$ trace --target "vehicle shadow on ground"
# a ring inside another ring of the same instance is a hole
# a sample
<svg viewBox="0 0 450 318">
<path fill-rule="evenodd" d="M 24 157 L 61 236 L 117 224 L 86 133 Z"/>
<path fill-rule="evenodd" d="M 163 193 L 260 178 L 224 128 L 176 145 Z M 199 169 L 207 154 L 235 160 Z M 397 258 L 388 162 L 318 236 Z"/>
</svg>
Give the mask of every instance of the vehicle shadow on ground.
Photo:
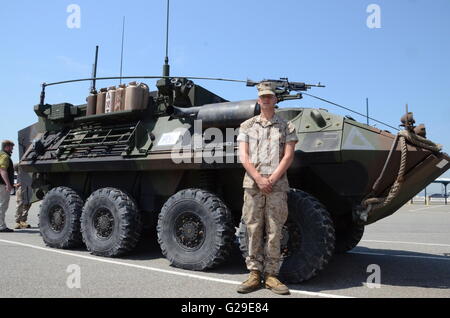
<svg viewBox="0 0 450 318">
<path fill-rule="evenodd" d="M 306 282 L 299 284 L 290 284 L 290 288 L 296 288 L 309 291 L 318 292 L 325 290 L 340 290 L 355 287 L 361 287 L 367 283 L 372 283 L 373 279 L 368 278 L 375 272 L 370 268 L 368 272 L 368 265 L 375 264 L 380 267 L 380 271 L 381 285 L 404 287 L 413 287 L 443 289 L 450 289 L 450 257 L 443 256 L 441 257 L 434 254 L 430 254 L 396 250 L 373 249 L 362 247 L 357 247 L 352 252 L 339 255 L 335 255 L 326 268 L 314 278 Z M 387 255 L 379 255 L 357 254 L 358 253 L 370 253 L 389 254 Z M 393 255 L 407 255 L 408 257 L 391 256 Z M 442 259 L 432 259 L 423 257 L 433 257 Z"/>
<path fill-rule="evenodd" d="M 156 234 L 152 233 L 144 233 L 141 238 L 135 249 L 129 254 L 120 257 L 120 259 L 127 260 L 145 261 L 159 258 L 165 260 L 165 258 L 160 249 L 157 239 Z M 201 271 L 205 273 L 230 274 L 244 274 L 248 272 L 245 266 L 245 262 L 241 255 L 239 248 L 236 244 L 234 244 L 230 256 L 217 268 Z M 196 271 L 185 270 L 189 272 L 195 273 Z"/>
<path fill-rule="evenodd" d="M 129 253 L 120 257 L 119 259 L 126 260 L 132 260 L 143 261 L 156 259 L 160 258 L 164 259 L 164 255 L 162 253 L 158 243 L 156 234 L 152 230 L 147 232 L 143 232 L 139 241 L 134 249 Z"/>
<path fill-rule="evenodd" d="M 412 287 L 442 289 L 450 289 L 450 254 L 439 255 L 398 250 L 392 250 L 357 247 L 352 252 L 334 256 L 328 265 L 315 278 L 299 284 L 288 284 L 290 288 L 314 292 L 341 290 L 363 286 L 368 282 L 368 278 L 373 272 L 367 272 L 369 265 L 374 264 L 380 266 L 381 276 L 381 285 L 404 287 Z M 142 238 L 132 252 L 117 259 L 145 261 L 156 259 L 166 260 L 161 251 L 155 233 L 143 233 Z M 218 274 L 242 275 L 248 273 L 244 260 L 237 245 L 235 244 L 230 255 L 224 263 L 218 267 L 204 272 Z M 39 229 L 34 227 L 29 229 L 17 230 L 18 233 L 39 235 Z M 73 251 L 86 251 L 86 247 L 79 247 Z M 403 255 L 408 257 L 391 256 L 393 255 Z M 371 253 L 384 255 L 369 255 Z M 186 272 L 196 272 L 186 270 Z"/>
<path fill-rule="evenodd" d="M 39 228 L 35 227 L 32 227 L 28 229 L 16 229 L 15 228 L 14 233 L 27 234 L 39 234 L 40 232 Z"/>
<path fill-rule="evenodd" d="M 234 244 L 230 255 L 226 261 L 220 266 L 216 268 L 206 271 L 210 273 L 223 274 L 248 274 L 249 272 L 246 267 L 245 261 L 237 244 Z"/>
</svg>

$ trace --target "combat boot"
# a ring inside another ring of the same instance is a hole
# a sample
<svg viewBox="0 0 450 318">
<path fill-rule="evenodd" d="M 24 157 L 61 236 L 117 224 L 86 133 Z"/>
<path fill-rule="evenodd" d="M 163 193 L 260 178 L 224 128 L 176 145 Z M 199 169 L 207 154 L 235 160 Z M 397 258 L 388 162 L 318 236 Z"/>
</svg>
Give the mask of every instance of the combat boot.
<svg viewBox="0 0 450 318">
<path fill-rule="evenodd" d="M 288 295 L 291 293 L 290 292 L 287 286 L 280 282 L 276 276 L 271 274 L 266 273 L 265 276 L 265 287 L 275 293 L 281 295 Z"/>
<path fill-rule="evenodd" d="M 253 269 L 250 274 L 248 279 L 245 281 L 238 287 L 237 292 L 240 293 L 249 293 L 258 289 L 261 288 L 261 272 L 254 270 Z"/>
<path fill-rule="evenodd" d="M 27 222 L 22 221 L 24 222 L 20 222 L 20 225 L 22 229 L 24 229 L 31 228 L 31 224 L 30 226 Z"/>
</svg>

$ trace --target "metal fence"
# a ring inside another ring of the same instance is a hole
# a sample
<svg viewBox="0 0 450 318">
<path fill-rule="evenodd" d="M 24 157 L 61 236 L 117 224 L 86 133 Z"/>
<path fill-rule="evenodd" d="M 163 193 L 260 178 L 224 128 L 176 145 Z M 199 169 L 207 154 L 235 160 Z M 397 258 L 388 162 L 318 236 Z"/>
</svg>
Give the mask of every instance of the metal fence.
<svg viewBox="0 0 450 318">
<path fill-rule="evenodd" d="M 448 197 L 442 197 L 422 196 L 417 196 L 410 200 L 411 205 L 412 204 L 417 204 L 432 205 L 434 204 L 439 205 L 447 205 L 448 203 Z"/>
</svg>

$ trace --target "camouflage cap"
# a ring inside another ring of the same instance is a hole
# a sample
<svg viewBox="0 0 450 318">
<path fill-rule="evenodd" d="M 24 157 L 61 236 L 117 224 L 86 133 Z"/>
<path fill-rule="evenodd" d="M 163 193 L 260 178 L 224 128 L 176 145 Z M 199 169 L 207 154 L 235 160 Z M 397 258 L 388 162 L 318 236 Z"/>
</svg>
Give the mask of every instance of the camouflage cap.
<svg viewBox="0 0 450 318">
<path fill-rule="evenodd" d="M 267 95 L 276 95 L 271 83 L 267 82 L 262 82 L 257 85 L 258 92 L 258 96 Z"/>
</svg>

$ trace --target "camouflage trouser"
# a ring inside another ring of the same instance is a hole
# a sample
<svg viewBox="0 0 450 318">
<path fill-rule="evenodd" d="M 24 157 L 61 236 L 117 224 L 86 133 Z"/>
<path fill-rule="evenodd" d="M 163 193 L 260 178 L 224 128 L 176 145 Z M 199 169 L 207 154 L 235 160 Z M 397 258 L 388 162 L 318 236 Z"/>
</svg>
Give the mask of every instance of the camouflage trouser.
<svg viewBox="0 0 450 318">
<path fill-rule="evenodd" d="M 252 189 L 244 189 L 244 203 L 243 207 L 242 218 L 247 227 L 248 239 L 248 249 L 249 255 L 246 260 L 248 270 L 256 270 L 267 273 L 277 275 L 280 267 L 280 244 L 283 225 L 286 221 L 288 216 L 287 197 L 287 192 L 274 192 L 268 195 L 264 195 L 260 190 Z M 266 235 L 266 240 L 263 239 Z"/>
<path fill-rule="evenodd" d="M 30 210 L 31 205 L 23 203 L 22 190 L 23 189 L 19 186 L 16 191 L 16 198 L 17 206 L 15 218 L 16 218 L 16 223 L 25 222 L 27 221 L 28 214 L 29 208 Z"/>
</svg>

